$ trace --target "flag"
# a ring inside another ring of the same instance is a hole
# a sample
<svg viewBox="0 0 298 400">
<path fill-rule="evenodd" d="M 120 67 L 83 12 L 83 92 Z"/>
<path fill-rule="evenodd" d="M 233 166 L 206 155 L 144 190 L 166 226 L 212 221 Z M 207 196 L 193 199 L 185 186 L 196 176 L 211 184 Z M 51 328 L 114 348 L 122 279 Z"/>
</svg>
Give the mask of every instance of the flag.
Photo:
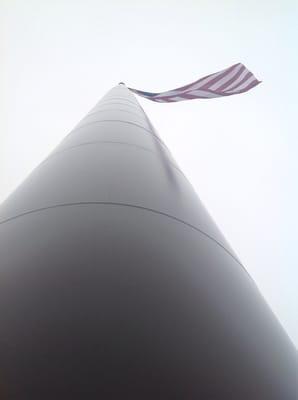
<svg viewBox="0 0 298 400">
<path fill-rule="evenodd" d="M 246 92 L 260 83 L 252 73 L 242 64 L 242 63 L 238 63 L 218 72 L 202 78 L 192 83 L 182 87 L 168 91 L 159 93 L 154 93 L 146 92 L 130 88 L 129 89 L 136 94 L 156 102 L 174 102 L 195 99 L 206 99 L 232 95 Z"/>
</svg>

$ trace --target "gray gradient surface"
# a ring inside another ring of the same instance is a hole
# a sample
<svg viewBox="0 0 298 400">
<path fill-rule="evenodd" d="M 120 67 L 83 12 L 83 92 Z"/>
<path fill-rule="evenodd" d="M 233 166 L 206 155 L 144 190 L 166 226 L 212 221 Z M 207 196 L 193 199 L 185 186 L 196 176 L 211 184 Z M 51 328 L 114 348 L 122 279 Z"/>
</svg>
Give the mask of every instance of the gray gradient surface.
<svg viewBox="0 0 298 400">
<path fill-rule="evenodd" d="M 57 148 L 1 206 L 0 237 L 1 266 L 0 273 L 0 354 L 1 388 L 3 398 L 20 400 L 45 399 L 153 399 L 158 400 L 229 399 L 295 400 L 297 393 L 297 355 L 294 347 L 261 296 L 254 283 L 211 219 L 136 100 L 125 86 L 120 85 L 111 90 L 62 142 Z"/>
</svg>

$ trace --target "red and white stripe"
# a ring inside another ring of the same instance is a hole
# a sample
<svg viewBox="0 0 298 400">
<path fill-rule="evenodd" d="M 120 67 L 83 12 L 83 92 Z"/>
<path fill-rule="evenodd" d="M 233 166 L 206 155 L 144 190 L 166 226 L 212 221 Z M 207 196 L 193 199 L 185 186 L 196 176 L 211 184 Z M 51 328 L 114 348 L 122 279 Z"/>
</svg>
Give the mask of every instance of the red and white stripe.
<svg viewBox="0 0 298 400">
<path fill-rule="evenodd" d="M 202 78 L 188 85 L 168 91 L 159 93 L 155 93 L 145 92 L 131 88 L 128 88 L 135 93 L 150 100 L 157 102 L 174 102 L 193 99 L 204 99 L 228 96 L 245 92 L 249 90 L 261 82 L 241 63 L 237 63 L 237 64 L 218 72 Z"/>
</svg>

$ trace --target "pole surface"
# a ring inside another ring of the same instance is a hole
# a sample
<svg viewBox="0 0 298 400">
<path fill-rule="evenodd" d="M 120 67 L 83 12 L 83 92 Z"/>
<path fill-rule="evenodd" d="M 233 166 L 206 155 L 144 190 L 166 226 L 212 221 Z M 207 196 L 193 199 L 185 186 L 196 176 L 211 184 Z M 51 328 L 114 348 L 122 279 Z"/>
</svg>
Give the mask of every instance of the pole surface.
<svg viewBox="0 0 298 400">
<path fill-rule="evenodd" d="M 11 400 L 119 399 L 136 400 L 297 400 L 297 352 L 263 299 L 254 283 L 200 202 L 193 189 L 175 162 L 132 93 L 122 84 L 111 90 L 46 159 L 0 207 L 0 398 Z"/>
</svg>

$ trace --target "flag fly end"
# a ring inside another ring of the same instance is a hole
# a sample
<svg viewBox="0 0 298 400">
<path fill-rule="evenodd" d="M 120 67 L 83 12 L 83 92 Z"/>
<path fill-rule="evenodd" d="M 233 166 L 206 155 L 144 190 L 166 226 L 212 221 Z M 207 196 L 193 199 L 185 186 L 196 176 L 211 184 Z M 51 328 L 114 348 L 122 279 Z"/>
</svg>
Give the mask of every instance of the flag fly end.
<svg viewBox="0 0 298 400">
<path fill-rule="evenodd" d="M 136 94 L 156 102 L 176 102 L 185 100 L 200 99 L 207 99 L 228 96 L 242 93 L 250 90 L 261 82 L 242 63 L 237 63 L 223 70 L 206 76 L 192 83 L 179 88 L 159 93 L 146 92 L 131 88 L 128 88 Z"/>
</svg>

